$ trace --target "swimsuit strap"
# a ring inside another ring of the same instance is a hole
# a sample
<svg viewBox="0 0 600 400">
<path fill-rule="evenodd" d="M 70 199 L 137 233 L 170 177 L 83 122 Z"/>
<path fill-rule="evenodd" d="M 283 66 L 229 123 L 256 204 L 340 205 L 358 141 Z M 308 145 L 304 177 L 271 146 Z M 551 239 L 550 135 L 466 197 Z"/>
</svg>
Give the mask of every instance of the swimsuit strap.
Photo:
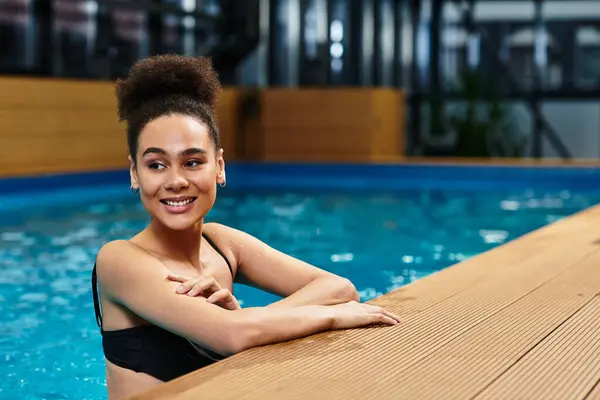
<svg viewBox="0 0 600 400">
<path fill-rule="evenodd" d="M 228 259 L 218 246 L 216 246 L 214 242 L 203 232 L 202 235 L 213 248 L 221 255 L 227 264 L 233 277 L 234 274 L 232 266 L 229 261 Z"/>
<path fill-rule="evenodd" d="M 97 323 L 101 330 L 102 330 L 102 320 L 98 291 L 97 286 L 97 282 L 96 265 L 94 265 L 92 273 L 92 288 L 94 304 L 96 319 Z"/>
</svg>

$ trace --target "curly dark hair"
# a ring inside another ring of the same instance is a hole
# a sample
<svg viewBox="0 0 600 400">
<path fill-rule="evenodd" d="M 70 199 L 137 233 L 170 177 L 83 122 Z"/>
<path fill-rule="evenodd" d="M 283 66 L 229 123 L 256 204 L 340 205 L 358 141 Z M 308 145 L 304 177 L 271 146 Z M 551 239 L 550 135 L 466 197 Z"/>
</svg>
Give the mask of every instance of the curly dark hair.
<svg viewBox="0 0 600 400">
<path fill-rule="evenodd" d="M 139 134 L 146 124 L 161 116 L 172 114 L 181 114 L 195 117 L 207 125 L 211 137 L 216 147 L 220 148 L 220 139 L 214 110 L 216 105 L 221 87 L 217 74 L 213 68 L 211 60 L 205 57 L 193 57 L 170 54 L 165 54 L 142 59 L 133 65 L 126 79 L 118 79 L 116 83 L 116 91 L 119 120 L 127 122 L 127 134 L 129 151 L 135 163 L 137 152 Z"/>
</svg>

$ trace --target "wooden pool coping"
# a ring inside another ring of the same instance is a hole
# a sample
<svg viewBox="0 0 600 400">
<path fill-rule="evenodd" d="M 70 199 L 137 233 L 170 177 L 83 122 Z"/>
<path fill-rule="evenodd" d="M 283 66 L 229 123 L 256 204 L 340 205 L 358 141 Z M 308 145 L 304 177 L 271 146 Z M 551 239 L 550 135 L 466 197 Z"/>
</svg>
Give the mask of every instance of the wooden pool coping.
<svg viewBox="0 0 600 400">
<path fill-rule="evenodd" d="M 217 398 L 222 399 L 439 399 L 484 399 L 507 398 L 540 399 L 600 399 L 600 237 L 600 206 L 595 206 L 386 294 L 369 302 L 388 308 L 402 316 L 404 322 L 393 327 L 332 331 L 289 342 L 252 349 L 158 387 L 136 398 L 140 400 Z"/>
</svg>

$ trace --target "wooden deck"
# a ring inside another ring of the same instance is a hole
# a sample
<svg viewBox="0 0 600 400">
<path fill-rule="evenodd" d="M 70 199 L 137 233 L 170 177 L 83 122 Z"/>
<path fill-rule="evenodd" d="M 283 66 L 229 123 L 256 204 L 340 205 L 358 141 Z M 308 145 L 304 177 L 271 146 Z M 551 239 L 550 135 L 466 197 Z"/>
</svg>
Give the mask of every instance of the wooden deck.
<svg viewBox="0 0 600 400">
<path fill-rule="evenodd" d="M 159 387 L 138 399 L 315 399 L 591 399 L 600 400 L 600 207 L 594 207 L 406 286 L 372 301 L 393 310 L 404 318 L 404 323 L 391 327 L 329 332 L 282 344 L 253 349 Z"/>
</svg>

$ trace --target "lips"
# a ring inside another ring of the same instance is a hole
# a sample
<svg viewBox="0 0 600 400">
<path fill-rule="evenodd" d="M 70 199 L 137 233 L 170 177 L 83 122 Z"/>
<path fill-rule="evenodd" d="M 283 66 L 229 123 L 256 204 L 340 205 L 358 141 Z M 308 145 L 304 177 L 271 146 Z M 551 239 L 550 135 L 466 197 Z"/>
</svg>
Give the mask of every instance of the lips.
<svg viewBox="0 0 600 400">
<path fill-rule="evenodd" d="M 168 212 L 177 214 L 186 212 L 192 208 L 195 201 L 197 197 L 184 196 L 186 197 L 176 197 L 161 199 L 160 201 L 165 207 Z"/>
<path fill-rule="evenodd" d="M 196 197 L 175 197 L 171 198 L 161 199 L 160 201 L 164 204 L 171 206 L 177 207 L 181 207 L 191 203 L 196 200 Z"/>
</svg>

